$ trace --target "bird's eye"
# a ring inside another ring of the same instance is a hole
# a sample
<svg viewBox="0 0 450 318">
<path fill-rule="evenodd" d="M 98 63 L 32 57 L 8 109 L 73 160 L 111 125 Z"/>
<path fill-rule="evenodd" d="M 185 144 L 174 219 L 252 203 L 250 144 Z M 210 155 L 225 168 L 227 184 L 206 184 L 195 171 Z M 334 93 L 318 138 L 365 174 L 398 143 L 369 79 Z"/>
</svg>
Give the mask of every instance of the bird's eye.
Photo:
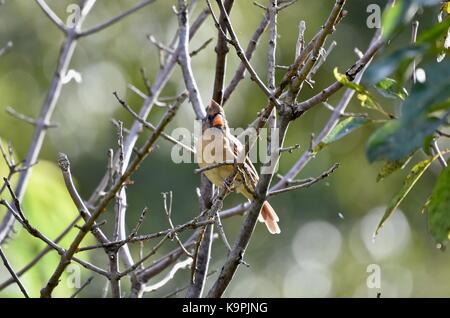
<svg viewBox="0 0 450 318">
<path fill-rule="evenodd" d="M 214 116 L 212 115 L 208 115 L 207 118 L 209 121 L 212 121 Z"/>
</svg>

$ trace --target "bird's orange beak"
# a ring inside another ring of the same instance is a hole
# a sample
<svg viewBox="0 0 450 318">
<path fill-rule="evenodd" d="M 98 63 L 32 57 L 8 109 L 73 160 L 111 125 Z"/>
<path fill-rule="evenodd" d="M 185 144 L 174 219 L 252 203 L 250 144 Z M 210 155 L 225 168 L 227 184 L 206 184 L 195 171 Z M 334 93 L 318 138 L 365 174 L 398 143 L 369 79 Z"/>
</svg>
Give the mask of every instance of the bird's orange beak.
<svg viewBox="0 0 450 318">
<path fill-rule="evenodd" d="M 224 125 L 224 124 L 223 120 L 222 115 L 218 114 L 214 117 L 212 124 L 213 127 L 223 127 Z"/>
</svg>

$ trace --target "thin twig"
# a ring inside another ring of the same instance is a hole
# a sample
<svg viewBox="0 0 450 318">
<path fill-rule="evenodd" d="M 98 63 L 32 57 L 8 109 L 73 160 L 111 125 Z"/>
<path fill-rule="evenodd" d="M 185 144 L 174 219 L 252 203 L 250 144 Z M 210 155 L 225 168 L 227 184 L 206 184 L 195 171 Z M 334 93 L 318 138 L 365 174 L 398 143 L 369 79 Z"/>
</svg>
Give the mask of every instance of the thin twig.
<svg viewBox="0 0 450 318">
<path fill-rule="evenodd" d="M 125 217 L 124 212 L 126 209 L 126 201 L 125 186 L 123 186 L 116 194 L 114 207 L 115 213 L 114 227 L 112 239 L 114 241 L 126 238 L 120 229 L 125 228 Z M 119 268 L 119 263 L 118 252 L 122 246 L 118 246 L 117 248 L 107 250 L 109 262 L 110 281 L 111 293 L 111 298 L 121 298 L 121 284 L 119 276 L 118 278 Z M 123 169 L 124 152 L 123 141 L 124 140 L 123 133 L 123 124 L 120 120 L 117 132 L 117 138 L 119 159 L 118 166 L 116 169 L 115 178 L 112 183 L 115 183 L 120 179 Z M 125 256 L 128 257 L 125 262 L 128 264 L 132 264 L 133 260 L 130 253 Z"/>
<path fill-rule="evenodd" d="M 315 178 L 312 178 L 300 181 L 299 184 L 289 187 L 284 188 L 279 190 L 275 190 L 268 193 L 268 197 L 276 195 L 287 192 L 294 191 L 300 189 L 309 187 L 318 182 L 328 177 L 334 172 L 336 171 L 339 166 L 338 162 L 331 167 L 331 168 L 324 172 L 319 176 Z M 288 183 L 292 184 L 293 180 Z"/>
<path fill-rule="evenodd" d="M 193 258 L 192 254 L 187 250 L 179 238 L 177 232 L 175 231 L 175 227 L 172 220 L 171 216 L 172 210 L 172 206 L 173 198 L 172 191 L 169 191 L 169 202 L 167 202 L 167 193 L 162 193 L 164 201 L 164 209 L 170 226 L 173 232 L 169 234 L 170 239 L 171 238 L 175 238 L 180 247 L 183 251 L 188 257 Z"/>
<path fill-rule="evenodd" d="M 113 94 L 120 104 L 121 105 L 138 121 L 146 128 L 152 131 L 155 131 L 156 127 L 152 124 L 148 122 L 141 117 L 135 112 L 133 110 L 128 104 L 127 102 L 123 100 L 118 96 L 117 92 L 113 92 Z M 169 141 L 174 144 L 178 145 L 182 148 L 192 153 L 195 153 L 195 150 L 192 148 L 177 140 L 171 136 L 164 132 L 161 132 L 161 137 Z"/>
<path fill-rule="evenodd" d="M 123 272 L 119 273 L 119 277 L 121 277 L 125 276 L 139 268 L 141 264 L 142 264 L 148 259 L 156 253 L 161 246 L 165 243 L 168 238 L 169 240 L 169 235 L 166 235 L 158 242 L 148 254 L 143 257 L 130 267 L 124 270 Z"/>
<path fill-rule="evenodd" d="M 11 47 L 12 49 L 13 43 L 14 42 L 8 41 L 5 46 L 1 47 L 0 50 L 0 56 L 4 55 Z"/>
<path fill-rule="evenodd" d="M 51 248 L 53 247 L 47 245 L 39 254 L 35 256 L 36 257 L 20 270 L 16 273 L 20 277 L 33 267 L 49 252 L 55 249 Z M 81 216 L 77 216 L 53 241 L 56 244 L 58 244 L 73 228 L 76 224 L 81 218 Z M 14 283 L 14 281 L 11 277 L 11 279 L 7 280 L 1 284 L 0 285 L 0 291 L 7 287 L 13 283 Z"/>
<path fill-rule="evenodd" d="M 121 240 L 104 244 L 90 245 L 91 246 L 80 247 L 77 252 L 82 252 L 100 248 L 106 248 L 123 245 L 123 244 L 130 243 L 142 242 L 165 236 L 169 236 L 175 232 L 178 233 L 185 231 L 189 229 L 194 229 L 208 225 L 215 222 L 212 220 L 200 220 L 198 216 L 183 224 L 175 226 L 174 229 L 171 228 L 159 231 L 154 233 L 134 236 L 134 237 Z M 239 207 L 231 209 L 226 211 L 226 213 L 221 213 L 221 218 L 227 218 L 238 214 L 242 214 L 243 209 L 240 205 Z"/>
<path fill-rule="evenodd" d="M 436 139 L 435 138 L 432 142 L 432 148 L 435 155 L 438 155 L 438 159 L 442 167 L 445 168 L 447 167 L 447 162 L 444 157 L 441 151 L 440 150 Z"/>
<path fill-rule="evenodd" d="M 307 58 L 306 54 L 298 73 L 295 76 L 290 84 L 287 92 L 286 101 L 289 104 L 294 104 L 298 94 L 301 89 L 303 84 L 308 78 L 312 70 L 317 63 L 321 54 L 323 51 L 323 47 L 328 36 L 334 32 L 336 26 L 341 20 L 344 14 L 343 7 L 346 1 L 347 0 L 337 0 L 334 7 L 325 24 L 312 42 L 311 52 Z M 302 57 L 304 50 L 298 58 Z"/>
<path fill-rule="evenodd" d="M 355 113 L 340 111 L 342 112 L 337 112 L 339 113 L 341 117 L 353 117 L 366 118 L 369 116 L 368 113 Z M 327 102 L 323 102 L 322 104 L 333 113 L 336 112 L 336 108 L 332 106 L 328 103 Z"/>
<path fill-rule="evenodd" d="M 141 67 L 140 70 L 145 87 L 146 85 L 147 93 L 148 95 L 152 95 L 152 86 L 150 81 L 148 77 L 147 70 L 146 72 L 145 68 Z M 147 96 L 143 98 L 146 99 L 147 97 Z"/>
<path fill-rule="evenodd" d="M 137 11 L 149 4 L 150 4 L 156 1 L 154 0 L 145 0 L 116 16 L 85 31 L 80 32 L 78 33 L 78 37 L 84 37 L 100 31 L 120 21 L 120 20 Z"/>
<path fill-rule="evenodd" d="M 207 278 L 206 274 L 209 268 L 211 251 L 213 240 L 213 224 L 207 224 L 200 231 L 196 231 L 197 239 L 195 246 L 195 252 L 193 262 L 191 266 L 191 277 L 186 296 L 186 298 L 198 298 L 202 297 Z M 211 208 L 213 195 L 214 191 L 214 187 L 209 179 L 203 174 L 200 177 L 199 202 L 200 210 L 201 212 L 199 218 L 210 221 L 205 214 L 204 216 L 202 211 L 207 211 Z"/>
<path fill-rule="evenodd" d="M 295 59 L 297 59 L 305 48 L 305 40 L 306 22 L 303 20 L 302 19 L 299 23 L 298 28 L 298 35 L 295 54 Z"/>
<path fill-rule="evenodd" d="M 300 149 L 300 144 L 295 144 L 295 145 L 287 147 L 281 148 L 279 148 L 279 152 L 282 153 L 286 152 L 293 153 L 294 150 L 296 150 Z"/>
<path fill-rule="evenodd" d="M 29 298 L 29 296 L 24 286 L 20 280 L 20 279 L 10 264 L 8 260 L 1 247 L 0 245 L 0 256 L 6 268 L 18 286 L 25 298 Z"/>
<path fill-rule="evenodd" d="M 86 282 L 85 281 L 76 292 L 70 296 L 70 298 L 74 298 L 90 284 L 94 278 L 94 276 L 91 276 Z"/>
<path fill-rule="evenodd" d="M 227 55 L 229 51 L 226 34 L 220 31 L 225 29 L 225 17 L 221 12 L 218 22 L 221 30 L 218 30 L 218 38 L 217 43 L 215 48 L 216 54 L 216 61 L 214 81 L 212 99 L 218 103 L 218 104 L 222 104 L 223 100 L 223 94 L 225 78 L 227 59 Z M 227 13 L 230 14 L 231 10 L 235 0 L 225 0 L 224 6 Z"/>
<path fill-rule="evenodd" d="M 302 114 L 316 105 L 325 101 L 331 96 L 343 87 L 343 84 L 337 81 L 332 84 L 314 96 L 306 100 L 294 105 L 294 118 L 301 116 Z M 372 42 L 368 49 L 362 58 L 357 61 L 357 63 L 347 70 L 345 74 L 350 81 L 356 82 L 355 77 L 366 67 L 373 57 L 384 44 L 384 42 L 381 38 L 377 38 L 376 40 Z M 337 111 L 340 112 L 339 107 L 335 107 Z"/>
<path fill-rule="evenodd" d="M 233 161 L 228 160 L 230 161 L 227 161 L 211 164 L 202 168 L 195 169 L 194 172 L 196 174 L 200 174 L 210 170 L 216 169 L 216 168 L 229 165 L 234 165 L 235 163 L 234 159 Z"/>
<path fill-rule="evenodd" d="M 293 180 L 296 176 L 306 165 L 313 157 L 313 149 L 326 137 L 339 122 L 343 112 L 344 112 L 354 95 L 355 91 L 351 89 L 347 89 L 344 94 L 327 123 L 325 125 L 317 137 L 312 140 L 312 147 L 303 154 L 285 175 L 283 179 L 277 182 L 271 189 L 270 191 L 279 190 L 285 187 L 288 180 Z M 359 83 L 367 67 L 370 63 L 373 57 L 383 45 L 384 43 L 379 31 L 375 33 L 375 34 L 365 54 L 364 55 L 347 73 L 354 77 L 354 82 Z M 305 105 L 309 105 L 326 100 L 321 97 L 313 97 L 306 101 L 299 104 L 305 103 Z M 328 88 L 336 86 L 335 82 Z M 320 96 L 320 94 L 315 96 Z"/>
<path fill-rule="evenodd" d="M 44 0 L 36 0 L 36 2 L 47 16 L 59 29 L 65 33 L 67 32 L 67 29 L 65 25 L 62 21 L 55 13 L 47 4 Z"/>
<path fill-rule="evenodd" d="M 267 81 L 269 90 L 274 91 L 275 89 L 276 55 L 277 39 L 278 35 L 277 30 L 277 18 L 278 0 L 271 0 L 269 4 L 268 10 L 269 14 L 269 41 L 267 54 L 268 66 L 268 73 L 267 75 L 268 79 Z"/>
<path fill-rule="evenodd" d="M 216 226 L 217 231 L 227 250 L 229 252 L 231 251 L 231 247 L 226 236 L 221 220 L 219 211 L 216 211 L 214 215 L 214 223 Z"/>
<path fill-rule="evenodd" d="M 5 110 L 8 114 L 17 119 L 25 122 L 32 125 L 36 126 L 39 124 L 37 120 L 31 117 L 25 115 L 18 112 L 13 108 L 9 106 L 7 106 Z M 43 125 L 47 128 L 55 128 L 59 127 L 59 124 L 50 124 L 44 123 Z"/>
<path fill-rule="evenodd" d="M 291 6 L 292 5 L 293 5 L 299 0 L 287 0 L 285 1 L 280 1 L 280 5 L 278 6 L 278 10 L 280 11 L 285 9 Z"/>
<path fill-rule="evenodd" d="M 87 222 L 91 216 L 91 215 L 83 200 L 82 200 L 75 187 L 72 176 L 70 168 L 70 163 L 66 154 L 60 153 L 58 155 L 58 164 L 61 170 L 63 177 L 67 190 L 79 212 L 81 217 Z M 100 244 L 105 244 L 109 242 L 108 238 L 106 236 L 97 225 L 95 222 L 92 228 L 92 233 Z"/>
<path fill-rule="evenodd" d="M 169 47 L 168 47 L 164 44 L 155 38 L 155 36 L 151 34 L 148 34 L 147 37 L 148 40 L 157 48 L 161 51 L 163 51 L 169 54 L 173 54 L 176 52 Z"/>
<path fill-rule="evenodd" d="M 209 44 L 213 41 L 213 38 L 210 38 L 207 40 L 201 45 L 196 49 L 195 49 L 189 53 L 189 54 L 191 58 L 195 56 L 203 50 L 207 48 Z"/>
<path fill-rule="evenodd" d="M 326 61 L 327 58 L 337 45 L 337 41 L 333 41 L 326 50 L 323 50 L 318 61 L 311 70 L 308 76 L 307 81 L 311 83 L 311 82 L 314 83 L 312 79 L 314 79 L 313 78 L 317 72 Z"/>
<path fill-rule="evenodd" d="M 412 22 L 411 39 L 411 43 L 414 44 L 416 43 L 419 26 L 419 22 L 420 21 L 416 20 Z M 416 59 L 414 59 L 413 62 L 413 83 L 416 84 Z"/>
<path fill-rule="evenodd" d="M 41 240 L 53 249 L 53 250 L 57 251 L 59 255 L 63 255 L 65 252 L 65 250 L 49 239 L 29 223 L 28 219 L 24 218 L 21 208 L 20 203 L 17 212 L 6 200 L 0 200 L 0 204 L 5 206 L 11 214 L 27 231 L 31 235 Z M 108 272 L 94 265 L 75 257 L 71 259 L 84 267 L 105 277 L 109 277 Z M 17 198 L 13 192 L 11 192 L 11 196 L 17 200 Z"/>
<path fill-rule="evenodd" d="M 262 18 L 260 23 L 255 31 L 252 36 L 247 46 L 245 53 L 247 60 L 250 61 L 256 49 L 256 47 L 269 22 L 269 15 L 267 10 Z M 225 89 L 223 96 L 222 107 L 228 101 L 231 95 L 244 77 L 247 69 L 245 64 L 241 60 L 241 62 L 235 73 L 233 77 Z"/>
</svg>

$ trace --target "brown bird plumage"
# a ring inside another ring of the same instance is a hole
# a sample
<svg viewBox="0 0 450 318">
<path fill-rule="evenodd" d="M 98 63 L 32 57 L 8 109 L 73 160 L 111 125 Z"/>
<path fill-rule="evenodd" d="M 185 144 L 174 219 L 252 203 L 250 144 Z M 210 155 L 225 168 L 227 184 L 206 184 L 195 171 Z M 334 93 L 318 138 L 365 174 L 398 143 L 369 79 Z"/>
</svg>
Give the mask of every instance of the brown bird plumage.
<svg viewBox="0 0 450 318">
<path fill-rule="evenodd" d="M 200 168 L 227 161 L 231 162 L 235 159 L 239 160 L 239 155 L 243 155 L 244 148 L 239 140 L 230 133 L 223 109 L 216 101 L 211 101 L 206 110 L 207 116 L 203 122 L 201 138 L 197 144 L 197 158 Z M 237 174 L 232 189 L 241 194 L 250 200 L 254 200 L 253 193 L 259 178 L 255 168 L 248 156 L 243 160 L 244 164 L 243 173 Z M 279 219 L 277 215 L 269 203 L 265 200 L 260 213 L 259 220 L 265 223 L 270 233 L 275 234 L 280 234 L 280 229 L 277 223 Z M 218 187 L 223 187 L 226 179 L 234 173 L 234 165 L 225 165 L 217 168 L 205 171 L 204 173 L 211 182 Z"/>
</svg>

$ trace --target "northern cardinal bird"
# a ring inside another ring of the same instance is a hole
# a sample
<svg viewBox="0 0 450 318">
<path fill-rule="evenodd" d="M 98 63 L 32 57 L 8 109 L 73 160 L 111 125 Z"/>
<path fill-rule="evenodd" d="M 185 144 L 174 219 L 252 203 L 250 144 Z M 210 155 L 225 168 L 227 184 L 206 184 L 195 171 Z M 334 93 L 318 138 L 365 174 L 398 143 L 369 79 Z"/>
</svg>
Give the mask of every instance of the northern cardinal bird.
<svg viewBox="0 0 450 318">
<path fill-rule="evenodd" d="M 239 155 L 243 155 L 244 148 L 240 141 L 230 133 L 223 109 L 219 104 L 212 100 L 206 110 L 207 116 L 203 122 L 201 138 L 197 144 L 197 158 L 200 168 L 223 162 L 232 162 L 237 159 L 239 163 Z M 258 173 L 247 155 L 244 160 L 243 173 L 237 173 L 233 185 L 232 189 L 241 194 L 250 200 L 254 200 L 253 193 L 259 178 Z M 259 222 L 265 222 L 267 228 L 271 234 L 280 234 L 280 229 L 277 223 L 279 219 L 277 215 L 269 203 L 265 201 L 262 207 L 259 217 Z M 231 165 L 224 165 L 204 172 L 207 178 L 216 186 L 220 188 L 224 186 L 225 180 L 234 173 L 235 166 Z"/>
</svg>

